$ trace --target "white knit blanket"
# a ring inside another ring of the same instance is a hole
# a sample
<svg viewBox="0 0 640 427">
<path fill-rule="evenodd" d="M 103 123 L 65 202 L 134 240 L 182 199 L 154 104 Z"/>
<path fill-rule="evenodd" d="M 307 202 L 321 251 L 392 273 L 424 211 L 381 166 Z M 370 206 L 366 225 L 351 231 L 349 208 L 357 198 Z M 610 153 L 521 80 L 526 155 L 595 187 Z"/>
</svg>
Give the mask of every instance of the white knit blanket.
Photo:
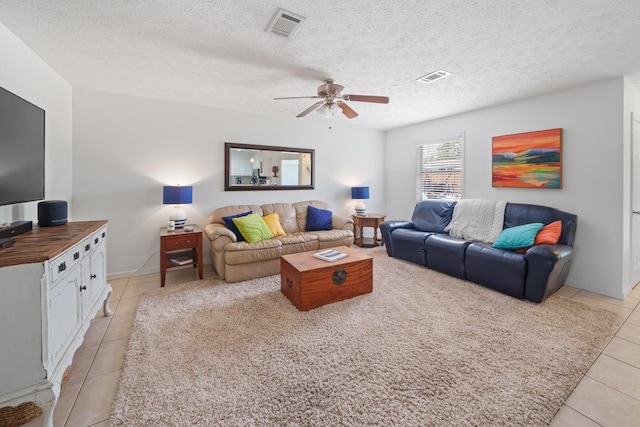
<svg viewBox="0 0 640 427">
<path fill-rule="evenodd" d="M 481 199 L 465 199 L 460 201 L 455 205 L 451 222 L 445 229 L 453 237 L 464 239 L 475 240 L 491 243 L 495 242 L 503 229 L 504 213 L 507 202 Z"/>
</svg>

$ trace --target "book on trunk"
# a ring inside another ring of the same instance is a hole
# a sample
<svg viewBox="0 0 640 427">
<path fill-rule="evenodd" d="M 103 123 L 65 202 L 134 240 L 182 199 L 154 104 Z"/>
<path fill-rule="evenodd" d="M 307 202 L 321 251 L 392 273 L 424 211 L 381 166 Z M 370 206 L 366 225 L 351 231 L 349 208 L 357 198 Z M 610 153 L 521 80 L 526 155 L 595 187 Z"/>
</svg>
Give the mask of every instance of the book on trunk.
<svg viewBox="0 0 640 427">
<path fill-rule="evenodd" d="M 348 256 L 348 254 L 334 250 L 328 249 L 330 250 L 326 250 L 316 253 L 314 253 L 313 256 L 320 259 L 331 262 L 344 258 Z"/>
</svg>

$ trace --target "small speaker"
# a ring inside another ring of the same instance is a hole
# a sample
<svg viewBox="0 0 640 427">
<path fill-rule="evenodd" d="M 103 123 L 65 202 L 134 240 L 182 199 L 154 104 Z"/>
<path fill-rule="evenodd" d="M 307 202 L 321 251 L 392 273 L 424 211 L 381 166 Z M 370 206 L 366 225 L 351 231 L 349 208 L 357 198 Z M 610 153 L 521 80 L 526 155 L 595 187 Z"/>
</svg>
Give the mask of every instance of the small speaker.
<svg viewBox="0 0 640 427">
<path fill-rule="evenodd" d="M 67 201 L 59 200 L 42 201 L 38 203 L 38 224 L 40 227 L 55 226 L 63 225 L 67 223 Z"/>
</svg>

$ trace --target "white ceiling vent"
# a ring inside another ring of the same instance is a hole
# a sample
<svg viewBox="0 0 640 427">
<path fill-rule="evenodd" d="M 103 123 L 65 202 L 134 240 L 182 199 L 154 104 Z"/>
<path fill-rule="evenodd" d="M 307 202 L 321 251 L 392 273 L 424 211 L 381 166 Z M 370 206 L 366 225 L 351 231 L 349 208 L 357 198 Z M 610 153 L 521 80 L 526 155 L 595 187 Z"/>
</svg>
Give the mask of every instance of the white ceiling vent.
<svg viewBox="0 0 640 427">
<path fill-rule="evenodd" d="M 300 25 L 304 22 L 306 18 L 283 9 L 279 9 L 267 29 L 269 31 L 275 34 L 286 37 L 291 37 L 297 30 Z"/>
<path fill-rule="evenodd" d="M 442 70 L 438 70 L 433 72 L 419 78 L 416 80 L 425 83 L 431 83 L 442 78 L 449 76 L 452 73 Z"/>
</svg>

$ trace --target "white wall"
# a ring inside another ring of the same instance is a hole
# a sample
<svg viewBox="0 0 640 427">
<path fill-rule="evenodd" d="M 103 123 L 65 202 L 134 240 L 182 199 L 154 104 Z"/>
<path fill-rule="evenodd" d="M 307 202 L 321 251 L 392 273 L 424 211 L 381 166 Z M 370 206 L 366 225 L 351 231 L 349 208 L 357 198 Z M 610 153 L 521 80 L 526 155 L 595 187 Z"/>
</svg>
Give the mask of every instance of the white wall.
<svg viewBox="0 0 640 427">
<path fill-rule="evenodd" d="M 623 274 L 623 201 L 624 169 L 623 108 L 624 78 L 615 78 L 581 87 L 392 130 L 387 133 L 385 176 L 387 214 L 398 219 L 409 219 L 413 210 L 415 186 L 415 147 L 418 142 L 464 132 L 464 198 L 481 198 L 552 206 L 578 215 L 578 222 L 574 262 L 567 283 L 582 288 L 617 298 L 624 297 Z M 491 136 L 510 134 L 563 127 L 563 189 L 515 189 L 491 188 Z"/>
<path fill-rule="evenodd" d="M 45 110 L 45 199 L 71 200 L 72 182 L 71 152 L 72 146 L 72 116 L 71 107 L 72 95 L 71 86 L 12 33 L 4 25 L 0 24 L 0 86 Z M 31 220 L 37 223 L 37 201 L 0 207 L 0 223 L 11 222 L 22 220 Z"/>
<path fill-rule="evenodd" d="M 328 121 L 310 118 L 278 118 L 209 107 L 148 99 L 73 88 L 73 216 L 77 220 L 109 219 L 108 272 L 110 278 L 140 270 L 139 274 L 158 271 L 159 228 L 165 225 L 172 207 L 162 205 L 162 185 L 193 185 L 193 204 L 185 206 L 189 222 L 204 226 L 212 209 L 233 204 L 260 204 L 274 202 L 291 202 L 314 199 L 324 200 L 332 205 L 337 213 L 351 215 L 355 202 L 350 199 L 350 185 L 370 185 L 371 199 L 366 202 L 371 212 L 384 211 L 384 132 L 360 129 L 344 121 L 333 120 L 333 129 L 328 129 Z M 315 190 L 224 192 L 224 142 L 283 146 L 315 149 Z M 205 260 L 209 262 L 209 254 L 205 251 Z"/>
</svg>

